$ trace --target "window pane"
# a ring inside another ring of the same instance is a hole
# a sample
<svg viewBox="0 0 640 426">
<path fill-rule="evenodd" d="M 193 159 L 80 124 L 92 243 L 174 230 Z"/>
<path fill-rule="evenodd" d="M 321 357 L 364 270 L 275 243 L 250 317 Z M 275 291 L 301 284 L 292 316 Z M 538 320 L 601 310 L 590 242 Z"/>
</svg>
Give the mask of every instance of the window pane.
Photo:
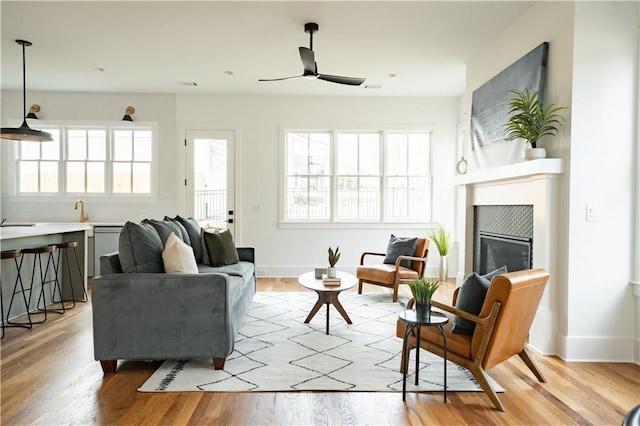
<svg viewBox="0 0 640 426">
<path fill-rule="evenodd" d="M 152 161 L 152 136 L 150 131 L 136 131 L 134 134 L 135 139 L 134 142 L 134 161 Z"/>
<path fill-rule="evenodd" d="M 327 134 L 310 134 L 309 149 L 309 174 L 314 175 L 325 175 L 330 174 L 330 143 Z"/>
<path fill-rule="evenodd" d="M 86 147 L 87 145 L 86 131 L 79 129 L 74 129 L 67 132 L 68 137 L 67 144 L 67 160 L 85 160 L 87 157 Z"/>
<path fill-rule="evenodd" d="M 386 207 L 385 216 L 388 219 L 399 219 L 407 216 L 407 182 L 406 178 L 389 177 L 387 181 L 387 187 L 385 203 Z"/>
<path fill-rule="evenodd" d="M 359 175 L 380 175 L 380 134 L 364 134 L 360 136 L 359 169 Z"/>
<path fill-rule="evenodd" d="M 90 130 L 88 133 L 88 155 L 86 159 L 96 161 L 106 161 L 106 131 L 101 129 L 102 130 Z"/>
<path fill-rule="evenodd" d="M 66 181 L 67 192 L 85 192 L 85 166 L 84 162 L 67 162 L 66 167 L 67 172 Z"/>
<path fill-rule="evenodd" d="M 105 191 L 105 167 L 104 163 L 100 162 L 89 162 L 86 164 L 87 170 L 87 192 L 92 193 L 101 193 Z"/>
<path fill-rule="evenodd" d="M 131 163 L 113 163 L 113 193 L 131 193 Z"/>
<path fill-rule="evenodd" d="M 52 141 L 40 143 L 41 145 L 41 159 L 48 160 L 60 160 L 60 133 L 58 129 L 46 129 L 46 131 L 50 133 L 52 137 Z"/>
<path fill-rule="evenodd" d="M 19 180 L 19 192 L 38 192 L 38 162 L 32 161 L 19 161 L 19 171 L 20 175 Z"/>
<path fill-rule="evenodd" d="M 429 148 L 429 139 L 427 134 L 409 134 L 409 141 L 408 174 L 415 176 L 424 176 L 428 174 L 430 161 Z"/>
<path fill-rule="evenodd" d="M 20 159 L 27 160 L 35 160 L 40 159 L 40 147 L 42 143 L 38 142 L 23 141 L 19 143 Z"/>
<path fill-rule="evenodd" d="M 430 184 L 428 178 L 420 177 L 416 178 L 409 178 L 408 205 L 410 207 L 408 210 L 408 218 L 416 220 L 427 220 L 429 217 L 430 193 Z"/>
<path fill-rule="evenodd" d="M 150 181 L 151 177 L 150 169 L 151 170 L 149 163 L 133 163 L 133 193 L 150 193 L 151 183 Z"/>
<path fill-rule="evenodd" d="M 287 162 L 288 166 L 288 175 L 305 175 L 309 173 L 308 168 L 308 134 L 300 134 L 292 133 L 288 135 L 288 158 Z"/>
<path fill-rule="evenodd" d="M 391 176 L 398 175 L 407 175 L 407 140 L 406 135 L 391 134 L 388 138 L 387 145 L 387 151 L 385 159 L 386 163 L 386 173 Z"/>
<path fill-rule="evenodd" d="M 114 131 L 114 142 L 113 140 L 114 160 L 116 161 L 131 161 L 132 159 L 133 140 L 131 131 Z"/>
<path fill-rule="evenodd" d="M 337 219 L 342 220 L 361 220 L 368 221 L 380 219 L 380 193 L 379 178 L 361 177 L 362 178 L 348 177 L 338 179 L 337 206 Z"/>
<path fill-rule="evenodd" d="M 340 175 L 354 175 L 358 174 L 358 141 L 357 134 L 344 134 L 337 134 L 337 156 L 336 160 L 337 164 L 337 173 Z"/>
<path fill-rule="evenodd" d="M 58 192 L 58 162 L 40 162 L 40 192 Z"/>
</svg>

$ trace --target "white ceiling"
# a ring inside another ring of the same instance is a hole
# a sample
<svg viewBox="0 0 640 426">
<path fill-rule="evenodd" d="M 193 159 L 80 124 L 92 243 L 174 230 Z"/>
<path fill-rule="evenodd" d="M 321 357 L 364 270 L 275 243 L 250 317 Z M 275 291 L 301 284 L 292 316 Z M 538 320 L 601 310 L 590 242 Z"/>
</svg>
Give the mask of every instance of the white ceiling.
<svg viewBox="0 0 640 426">
<path fill-rule="evenodd" d="M 145 1 L 135 2 L 113 1 L 4 1 L 0 2 L 2 24 L 1 85 L 3 89 L 22 89 L 21 47 L 13 40 L 26 39 L 34 44 L 26 50 L 27 72 L 27 90 L 163 93 L 355 96 L 458 96 L 464 92 L 466 62 L 480 46 L 486 46 L 508 25 L 532 5 L 532 1 L 376 1 L 372 2 L 354 1 L 256 1 Z M 318 80 L 299 79 L 277 82 L 258 82 L 258 78 L 272 78 L 299 75 L 303 72 L 297 46 L 309 47 L 309 36 L 303 29 L 306 21 L 320 24 L 313 44 L 319 73 L 368 78 L 363 86 L 351 87 Z M 178 82 L 197 82 L 197 87 L 182 87 Z M 381 85 L 381 89 L 364 89 L 364 85 Z"/>
</svg>

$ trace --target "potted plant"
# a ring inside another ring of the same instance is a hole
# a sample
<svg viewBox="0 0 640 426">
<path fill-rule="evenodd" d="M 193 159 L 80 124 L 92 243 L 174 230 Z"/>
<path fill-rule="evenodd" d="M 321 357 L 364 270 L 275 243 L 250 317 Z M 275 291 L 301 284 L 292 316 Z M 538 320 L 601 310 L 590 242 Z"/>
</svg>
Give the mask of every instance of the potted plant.
<svg viewBox="0 0 640 426">
<path fill-rule="evenodd" d="M 450 238 L 450 233 L 445 229 L 443 225 L 437 224 L 435 229 L 431 230 L 430 238 L 435 244 L 440 255 L 439 281 L 447 281 L 448 275 L 448 266 L 447 257 L 450 246 L 451 239 Z"/>
<path fill-rule="evenodd" d="M 526 87 L 524 91 L 516 90 L 510 90 L 514 95 L 509 101 L 509 113 L 510 117 L 505 125 L 506 138 L 508 140 L 522 139 L 531 146 L 525 150 L 524 157 L 527 160 L 546 157 L 546 149 L 537 147 L 538 141 L 545 136 L 556 136 L 559 127 L 564 123 L 564 118 L 556 112 L 566 108 L 567 107 L 558 107 L 553 104 L 545 106 L 539 99 L 539 91 L 531 93 Z"/>
<path fill-rule="evenodd" d="M 438 288 L 440 284 L 438 281 L 431 281 L 424 278 L 419 278 L 409 282 L 408 284 L 411 290 L 415 303 L 416 316 L 420 319 L 429 319 L 431 310 L 431 300 L 433 295 Z"/>
<path fill-rule="evenodd" d="M 328 257 L 329 267 L 327 270 L 327 277 L 330 278 L 336 278 L 336 270 L 335 266 L 337 263 L 339 259 L 341 254 L 339 252 L 339 246 L 337 246 L 334 252 L 330 246 L 328 249 Z"/>
</svg>

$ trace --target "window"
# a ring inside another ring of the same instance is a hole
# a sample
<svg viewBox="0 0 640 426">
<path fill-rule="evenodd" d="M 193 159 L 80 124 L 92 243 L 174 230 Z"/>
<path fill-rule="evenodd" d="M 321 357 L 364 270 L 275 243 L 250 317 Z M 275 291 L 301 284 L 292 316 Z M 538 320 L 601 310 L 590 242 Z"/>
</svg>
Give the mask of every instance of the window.
<svg viewBox="0 0 640 426">
<path fill-rule="evenodd" d="M 153 140 L 154 132 L 150 126 L 129 126 L 125 129 L 118 126 L 93 125 L 89 126 L 67 125 L 43 128 L 53 136 L 53 142 L 19 142 L 17 154 L 17 170 L 18 194 L 23 195 L 51 193 L 56 194 L 94 194 L 99 195 L 122 194 L 143 195 L 152 193 Z"/>
<path fill-rule="evenodd" d="M 356 132 L 340 131 L 312 132 L 285 131 L 285 173 L 284 222 L 354 223 L 425 222 L 430 221 L 431 201 L 430 142 L 429 133 L 424 131 L 407 132 L 373 131 Z"/>
</svg>

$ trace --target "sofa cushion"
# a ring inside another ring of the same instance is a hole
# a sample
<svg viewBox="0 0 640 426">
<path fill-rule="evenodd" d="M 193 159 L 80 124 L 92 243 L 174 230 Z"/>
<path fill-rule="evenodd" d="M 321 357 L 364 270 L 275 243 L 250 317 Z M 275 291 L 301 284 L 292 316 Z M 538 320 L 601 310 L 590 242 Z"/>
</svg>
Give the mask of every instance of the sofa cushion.
<svg viewBox="0 0 640 426">
<path fill-rule="evenodd" d="M 399 256 L 414 256 L 417 242 L 417 238 L 400 239 L 396 235 L 391 234 L 388 244 L 386 254 L 383 263 L 388 264 L 394 264 Z M 407 268 L 411 267 L 411 260 L 404 260 L 399 264 Z"/>
<path fill-rule="evenodd" d="M 203 262 L 203 248 L 201 240 L 201 235 L 202 229 L 196 220 L 192 218 L 184 218 L 178 215 L 174 218 L 184 226 L 189 236 L 191 246 L 193 249 L 196 261 L 199 264 Z"/>
<path fill-rule="evenodd" d="M 186 229 L 183 224 L 179 222 L 175 219 L 165 216 L 163 221 L 169 221 L 175 224 L 180 230 L 181 235 L 179 235 L 184 242 L 190 245 L 191 243 L 189 235 Z"/>
<path fill-rule="evenodd" d="M 163 245 L 159 235 L 153 226 L 144 223 L 138 224 L 127 221 L 120 232 L 119 241 L 119 256 L 122 269 L 124 273 L 163 273 L 164 269 L 162 257 Z"/>
<path fill-rule="evenodd" d="M 165 272 L 171 274 L 175 273 L 184 274 L 198 274 L 198 267 L 191 246 L 184 242 L 172 232 L 167 239 L 162 255 Z"/>
<path fill-rule="evenodd" d="M 160 220 L 152 219 L 144 219 L 141 223 L 149 224 L 154 227 L 161 239 L 163 246 L 166 245 L 167 240 L 170 234 L 174 234 L 183 241 L 182 237 L 182 233 L 180 229 L 177 224 L 169 221 Z"/>
<path fill-rule="evenodd" d="M 221 266 L 235 264 L 239 262 L 239 258 L 233 239 L 233 237 L 229 229 L 222 231 L 205 230 L 204 237 L 206 247 L 211 266 Z"/>
<path fill-rule="evenodd" d="M 456 308 L 470 313 L 474 315 L 479 315 L 481 311 L 491 280 L 495 275 L 508 273 L 506 266 L 504 266 L 482 276 L 474 272 L 465 279 L 458 292 L 456 303 Z M 476 325 L 474 322 L 464 319 L 456 315 L 454 318 L 454 324 L 452 329 L 452 333 L 473 335 Z"/>
<path fill-rule="evenodd" d="M 202 264 L 198 264 L 198 269 L 199 273 L 220 273 L 227 274 L 231 276 L 236 276 L 241 277 L 246 282 L 248 282 L 254 274 L 255 269 L 255 265 L 253 263 L 245 261 L 240 261 L 235 264 L 215 267 Z"/>
</svg>

